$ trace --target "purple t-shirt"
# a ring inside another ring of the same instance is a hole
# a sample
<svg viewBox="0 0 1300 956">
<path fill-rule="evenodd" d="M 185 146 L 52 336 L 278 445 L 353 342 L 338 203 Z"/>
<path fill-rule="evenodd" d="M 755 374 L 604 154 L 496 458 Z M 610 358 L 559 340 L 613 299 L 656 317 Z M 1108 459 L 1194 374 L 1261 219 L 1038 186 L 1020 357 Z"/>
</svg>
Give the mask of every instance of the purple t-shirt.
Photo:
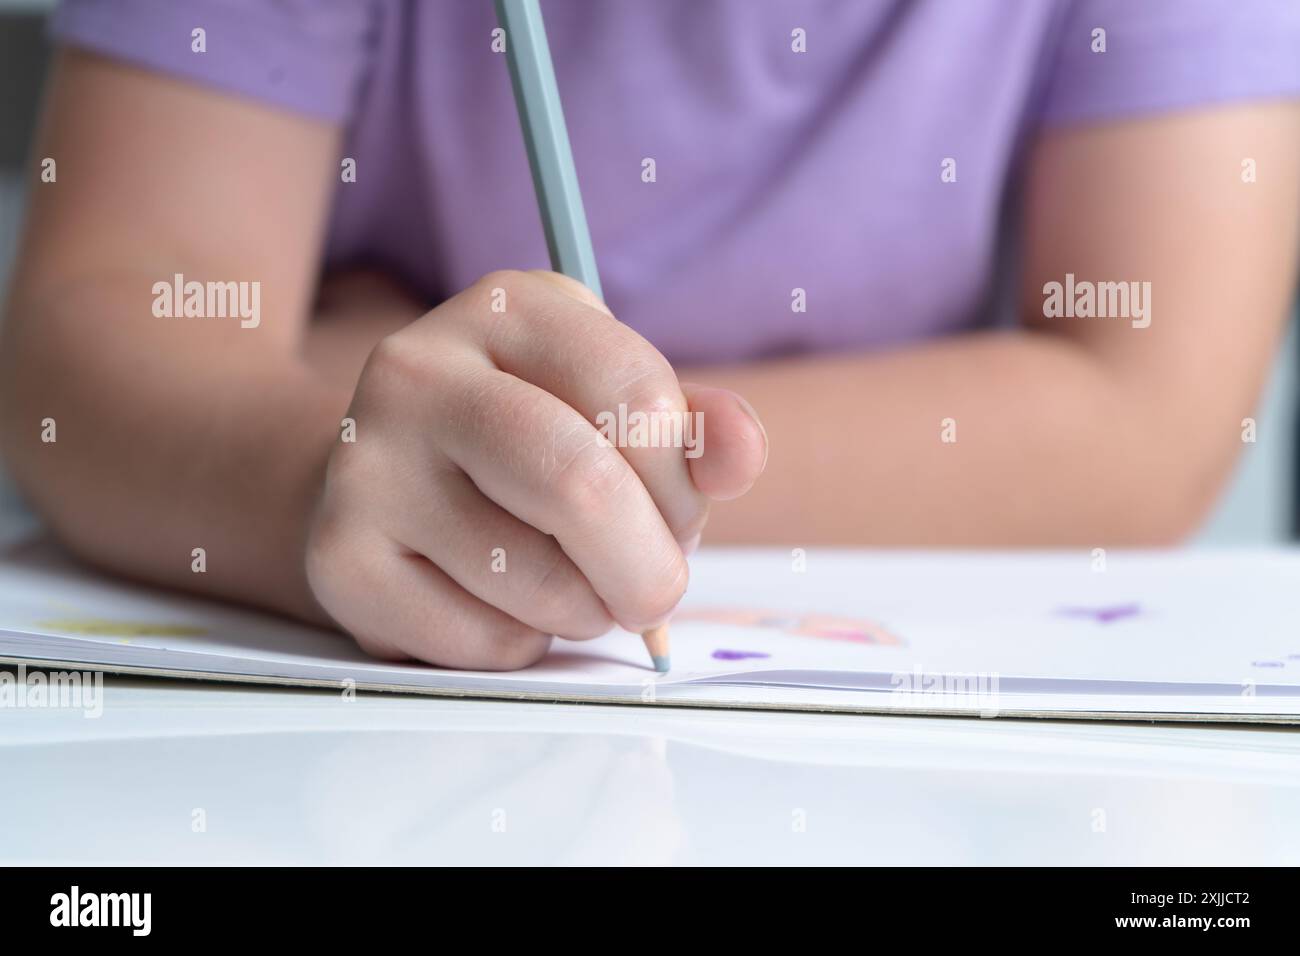
<svg viewBox="0 0 1300 956">
<path fill-rule="evenodd" d="M 1300 1 L 1284 0 L 544 0 L 543 7 L 606 297 L 615 312 L 677 362 L 705 362 L 898 343 L 960 330 L 986 321 L 1004 200 L 1027 142 L 1038 129 L 1242 100 L 1300 95 Z M 547 258 L 504 57 L 493 49 L 494 14 L 490 0 L 72 0 L 55 15 L 53 30 L 58 40 L 342 125 L 358 179 L 338 186 L 325 254 L 328 268 L 366 264 L 387 267 L 436 302 L 494 268 L 545 268 Z M 207 52 L 192 52 L 191 30 L 204 28 Z M 795 311 L 797 289 L 804 290 L 806 312 Z"/>
</svg>

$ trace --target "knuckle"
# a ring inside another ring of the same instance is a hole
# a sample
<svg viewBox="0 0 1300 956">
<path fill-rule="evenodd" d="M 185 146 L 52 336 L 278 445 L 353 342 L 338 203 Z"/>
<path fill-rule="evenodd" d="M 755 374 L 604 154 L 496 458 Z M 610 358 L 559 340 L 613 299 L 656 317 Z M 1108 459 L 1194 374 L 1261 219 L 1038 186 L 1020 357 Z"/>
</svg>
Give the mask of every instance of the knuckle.
<svg viewBox="0 0 1300 956">
<path fill-rule="evenodd" d="M 530 277 L 526 271 L 511 269 L 496 269 L 485 274 L 474 284 L 479 287 L 489 289 L 500 287 L 509 289 L 518 287 L 522 283 L 529 281 Z"/>
<path fill-rule="evenodd" d="M 432 377 L 422 354 L 399 332 L 387 336 L 380 340 L 372 350 L 363 369 L 361 380 L 370 388 L 378 388 L 382 394 L 401 393 L 413 388 L 424 386 Z"/>
<path fill-rule="evenodd" d="M 498 269 L 484 274 L 471 287 L 473 298 L 477 301 L 489 302 L 498 288 L 504 290 L 508 300 L 515 301 L 524 293 L 531 283 L 538 281 L 526 272 L 512 269 Z"/>
<path fill-rule="evenodd" d="M 548 488 L 564 518 L 587 524 L 592 513 L 608 513 L 610 504 L 627 482 L 631 473 L 630 468 L 620 456 L 602 449 L 594 440 L 580 448 L 551 475 Z"/>
<path fill-rule="evenodd" d="M 611 403 L 629 423 L 637 423 L 651 439 L 650 444 L 681 444 L 686 435 L 688 407 L 675 375 L 658 355 L 623 361 L 615 376 L 608 380 L 606 392 L 611 398 Z"/>
<path fill-rule="evenodd" d="M 664 363 L 650 359 L 638 359 L 623 368 L 626 377 L 618 392 L 620 401 L 627 405 L 629 412 L 638 411 L 650 416 L 658 416 L 668 414 L 679 414 L 685 410 L 686 404 L 674 374 Z"/>
<path fill-rule="evenodd" d="M 612 371 L 607 383 L 624 401 L 637 403 L 644 408 L 676 409 L 685 407 L 685 401 L 672 365 L 653 345 L 634 330 L 627 326 L 611 323 L 607 326 L 610 340 L 606 345 L 613 354 L 606 366 Z"/>
<path fill-rule="evenodd" d="M 497 431 L 523 419 L 526 410 L 519 407 L 519 398 L 511 399 L 510 379 L 491 369 L 481 369 L 457 377 L 455 386 L 444 389 L 439 400 L 447 426 L 466 434 L 477 434 Z"/>
</svg>

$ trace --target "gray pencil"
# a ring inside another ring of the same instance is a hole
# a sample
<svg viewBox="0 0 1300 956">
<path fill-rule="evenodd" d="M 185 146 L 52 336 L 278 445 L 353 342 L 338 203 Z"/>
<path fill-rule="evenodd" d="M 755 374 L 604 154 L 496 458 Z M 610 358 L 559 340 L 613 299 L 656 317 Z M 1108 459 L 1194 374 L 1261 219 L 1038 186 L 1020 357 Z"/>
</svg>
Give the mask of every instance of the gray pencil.
<svg viewBox="0 0 1300 956">
<path fill-rule="evenodd" d="M 506 36 L 506 55 L 551 263 L 553 270 L 580 281 L 598 295 L 603 296 L 541 11 L 537 0 L 495 0 L 496 13 Z"/>
<path fill-rule="evenodd" d="M 505 32 L 507 61 L 551 263 L 553 270 L 578 280 L 603 298 L 599 277 L 547 39 L 538 0 L 494 0 L 498 21 Z M 667 672 L 671 663 L 667 625 L 653 628 L 642 635 L 657 672 Z"/>
</svg>

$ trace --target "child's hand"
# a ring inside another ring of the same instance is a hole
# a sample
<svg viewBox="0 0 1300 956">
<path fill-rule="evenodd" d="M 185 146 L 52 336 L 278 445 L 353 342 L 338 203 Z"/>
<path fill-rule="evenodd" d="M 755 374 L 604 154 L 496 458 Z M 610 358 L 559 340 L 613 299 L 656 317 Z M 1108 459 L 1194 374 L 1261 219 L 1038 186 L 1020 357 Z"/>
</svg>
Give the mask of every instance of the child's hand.
<svg viewBox="0 0 1300 956">
<path fill-rule="evenodd" d="M 684 555 L 696 542 L 707 518 L 708 500 L 734 497 L 746 491 L 763 468 L 767 449 L 762 426 L 732 392 L 680 384 L 666 360 L 637 333 L 616 321 L 599 300 L 579 283 L 552 273 L 495 272 L 378 345 L 362 373 L 348 416 L 355 420 L 355 441 L 341 441 L 332 453 L 305 549 L 309 587 L 323 608 L 370 653 L 385 657 L 410 656 L 449 668 L 506 669 L 528 666 L 545 654 L 552 634 L 575 640 L 599 636 L 616 623 L 638 632 L 665 620 L 685 591 L 688 572 Z M 681 415 L 682 434 L 699 442 L 704 454 L 688 459 L 684 447 L 611 447 L 594 423 L 616 420 L 622 404 L 628 417 L 638 411 Z"/>
</svg>

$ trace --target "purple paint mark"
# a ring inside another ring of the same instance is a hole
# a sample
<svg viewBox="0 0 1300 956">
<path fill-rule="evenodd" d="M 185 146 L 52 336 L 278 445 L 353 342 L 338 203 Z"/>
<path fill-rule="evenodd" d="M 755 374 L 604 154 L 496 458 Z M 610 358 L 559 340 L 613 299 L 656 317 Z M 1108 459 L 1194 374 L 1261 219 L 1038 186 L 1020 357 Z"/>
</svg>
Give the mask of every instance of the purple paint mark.
<svg viewBox="0 0 1300 956">
<path fill-rule="evenodd" d="M 766 653 L 749 651 L 720 649 L 714 651 L 711 656 L 715 659 L 719 660 L 734 661 L 748 659 L 759 659 L 771 657 Z"/>
<path fill-rule="evenodd" d="M 1280 668 L 1285 665 L 1279 661 L 1253 661 L 1251 666 L 1262 668 Z"/>
<path fill-rule="evenodd" d="M 1101 624 L 1108 624 L 1127 617 L 1136 616 L 1142 612 L 1137 602 L 1132 604 L 1097 607 L 1066 607 L 1058 609 L 1057 613 L 1064 616 L 1086 618 L 1090 618 Z"/>
</svg>

